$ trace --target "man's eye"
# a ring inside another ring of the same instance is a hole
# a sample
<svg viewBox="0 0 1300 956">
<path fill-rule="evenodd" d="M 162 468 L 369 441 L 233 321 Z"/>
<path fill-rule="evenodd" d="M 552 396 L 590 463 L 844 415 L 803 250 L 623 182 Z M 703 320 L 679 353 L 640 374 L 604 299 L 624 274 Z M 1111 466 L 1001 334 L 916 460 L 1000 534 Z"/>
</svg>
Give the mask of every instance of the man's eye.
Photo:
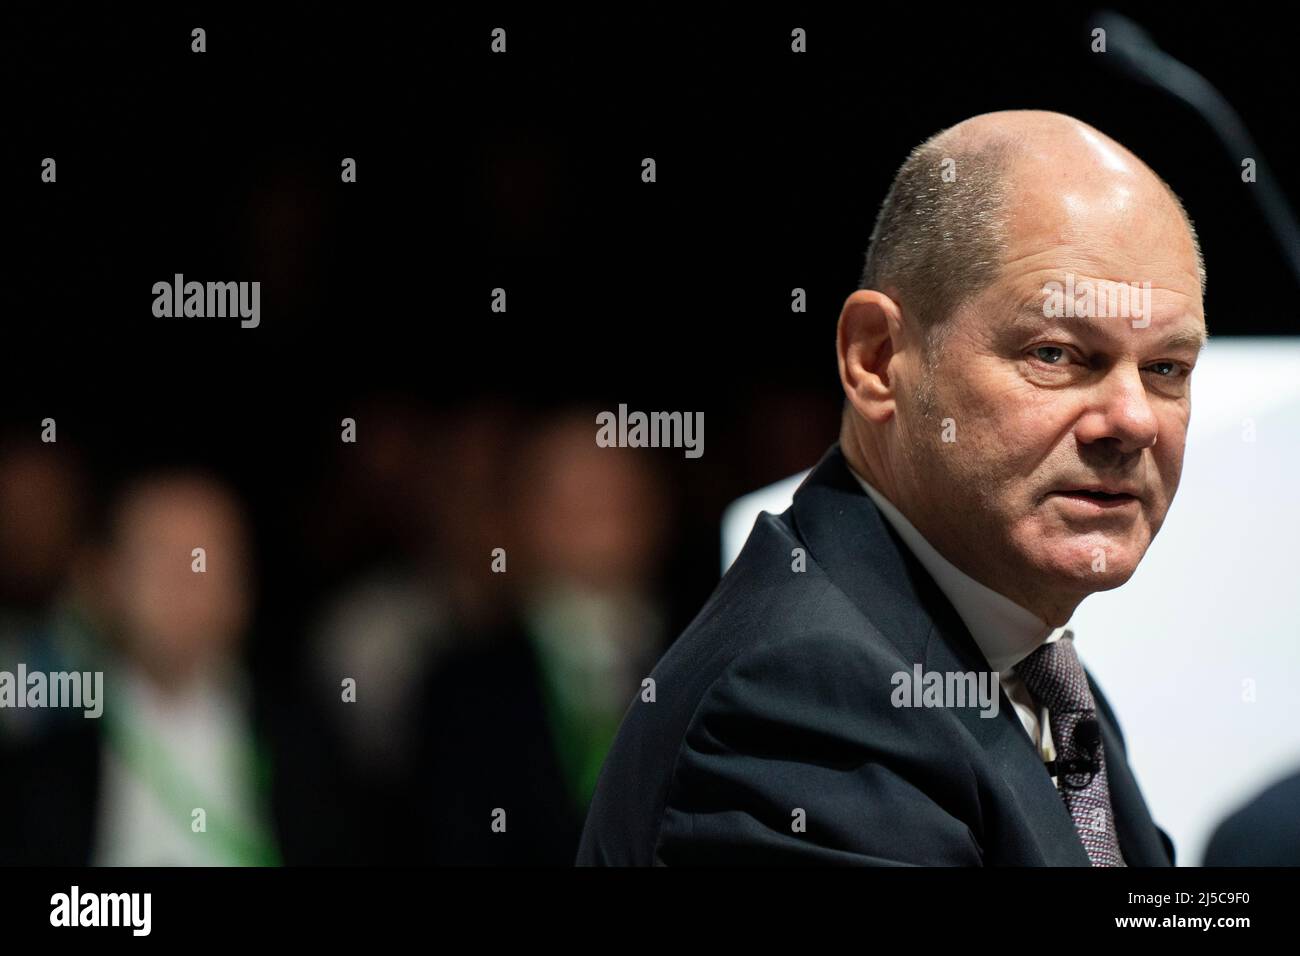
<svg viewBox="0 0 1300 956">
<path fill-rule="evenodd" d="M 1163 361 L 1151 364 L 1148 368 L 1152 370 L 1162 370 L 1157 372 L 1159 377 L 1174 378 L 1178 378 L 1181 371 L 1181 366 L 1174 362 Z"/>
<path fill-rule="evenodd" d="M 1058 364 L 1059 360 L 1064 358 L 1065 354 L 1062 348 L 1054 346 L 1042 346 L 1034 349 L 1034 356 L 1047 364 Z"/>
</svg>

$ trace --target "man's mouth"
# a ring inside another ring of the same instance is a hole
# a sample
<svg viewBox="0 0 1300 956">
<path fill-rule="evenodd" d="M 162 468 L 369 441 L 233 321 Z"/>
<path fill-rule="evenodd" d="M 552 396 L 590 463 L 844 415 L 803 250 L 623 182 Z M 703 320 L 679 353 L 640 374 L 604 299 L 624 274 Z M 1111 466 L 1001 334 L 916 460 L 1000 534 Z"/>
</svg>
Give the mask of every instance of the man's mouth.
<svg viewBox="0 0 1300 956">
<path fill-rule="evenodd" d="M 1136 494 L 1122 490 L 1108 490 L 1100 488 L 1074 488 L 1055 491 L 1049 494 L 1048 498 L 1057 498 L 1071 503 L 1073 507 L 1090 511 L 1107 511 L 1137 506 L 1141 502 Z"/>
</svg>

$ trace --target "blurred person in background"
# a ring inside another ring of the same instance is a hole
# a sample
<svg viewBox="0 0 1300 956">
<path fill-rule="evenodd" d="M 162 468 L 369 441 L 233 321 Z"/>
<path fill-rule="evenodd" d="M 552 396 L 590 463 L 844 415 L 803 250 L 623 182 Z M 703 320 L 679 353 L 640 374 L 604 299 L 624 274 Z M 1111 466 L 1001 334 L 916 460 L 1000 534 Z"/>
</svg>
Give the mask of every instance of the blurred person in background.
<svg viewBox="0 0 1300 956">
<path fill-rule="evenodd" d="M 264 864 L 277 860 L 263 805 L 269 761 L 251 726 L 251 690 L 238 658 L 251 610 L 251 554 L 243 510 L 230 491 L 213 479 L 197 474 L 178 473 L 151 477 L 130 488 L 117 505 L 110 552 L 104 566 L 104 584 L 115 633 L 112 689 L 105 710 L 106 745 L 94 859 L 97 864 Z M 206 814 L 206 832 L 193 832 L 195 808 Z M 205 570 L 195 571 L 192 550 L 204 548 Z"/>
<path fill-rule="evenodd" d="M 279 862 L 269 818 L 269 755 L 253 725 L 251 690 L 239 659 L 251 608 L 251 555 L 244 515 L 234 495 L 221 482 L 195 471 L 158 472 L 131 482 L 113 502 L 97 575 L 105 626 L 98 652 L 88 665 L 104 672 L 102 717 L 69 723 L 67 732 L 14 755 L 6 768 L 15 775 L 0 808 L 0 826 L 8 829 L 0 846 L 11 862 L 111 865 L 259 865 Z M 204 570 L 198 570 L 195 548 L 203 548 Z"/>
<path fill-rule="evenodd" d="M 315 771 L 331 794 L 335 837 L 326 857 L 332 862 L 393 863 L 409 859 L 408 823 L 391 809 L 418 781 L 423 702 L 421 685 L 447 647 L 494 630 L 511 607 L 482 559 L 502 537 L 507 521 L 500 508 L 515 412 L 509 405 L 479 401 L 432 415 L 404 401 L 375 398 L 361 404 L 356 445 L 343 445 L 338 466 L 325 482 L 333 508 L 315 507 L 316 532 L 362 557 L 346 573 L 336 595 L 316 617 L 308 636 L 304 666 L 315 721 L 326 734 L 327 744 L 319 749 Z M 356 681 L 355 699 L 341 706 L 339 687 L 345 677 Z M 318 513 L 328 510 L 331 520 L 320 522 Z"/>
<path fill-rule="evenodd" d="M 1212 867 L 1300 866 L 1300 769 L 1274 782 L 1233 810 L 1216 826 L 1206 847 L 1201 865 Z"/>
<path fill-rule="evenodd" d="M 470 571 L 475 559 L 499 540 L 502 523 L 498 512 L 513 409 L 493 404 L 473 405 L 433 418 L 403 404 L 372 402 L 357 420 L 361 433 L 355 448 L 344 446 L 348 460 L 340 470 L 344 484 L 331 497 L 365 510 L 369 547 L 356 548 L 366 555 L 320 614 L 309 639 L 308 664 L 319 682 L 336 689 L 342 676 L 353 676 L 359 688 L 355 706 L 330 709 L 331 721 L 357 773 L 404 773 L 418 729 L 417 684 L 447 640 L 457 635 L 474 634 L 503 609 L 497 588 Z M 330 522 L 318 522 L 333 532 L 340 521 L 333 507 Z"/>
<path fill-rule="evenodd" d="M 493 573 L 491 547 L 465 557 L 468 567 L 514 605 L 510 617 L 461 644 L 439 664 L 425 688 L 426 781 L 416 789 L 412 817 L 428 821 L 428 862 L 439 864 L 571 864 L 599 769 L 625 710 L 663 646 L 666 625 L 655 592 L 663 555 L 663 532 L 674 520 L 668 497 L 648 457 L 634 449 L 597 447 L 595 414 L 563 413 L 545 418 L 524 443 L 515 460 L 508 500 L 483 504 L 487 512 L 511 516 L 492 546 L 505 550 L 505 572 Z M 504 810 L 505 832 L 493 832 L 494 812 Z"/>
<path fill-rule="evenodd" d="M 6 436 L 0 446 L 0 669 L 13 673 L 21 662 L 30 670 L 49 672 L 78 669 L 87 652 L 94 609 L 83 545 L 87 506 L 85 480 L 80 454 L 65 443 L 44 443 L 28 438 Z M 0 708 L 0 740 L 37 737 L 50 722 L 65 719 L 67 714 L 54 709 Z"/>
</svg>

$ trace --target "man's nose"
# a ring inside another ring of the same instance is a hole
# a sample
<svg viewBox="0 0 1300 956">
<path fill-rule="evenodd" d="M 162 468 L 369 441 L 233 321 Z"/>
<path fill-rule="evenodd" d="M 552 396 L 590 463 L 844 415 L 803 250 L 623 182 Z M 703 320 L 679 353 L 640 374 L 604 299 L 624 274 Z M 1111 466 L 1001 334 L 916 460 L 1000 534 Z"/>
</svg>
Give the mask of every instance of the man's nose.
<svg viewBox="0 0 1300 956">
<path fill-rule="evenodd" d="M 1082 444 L 1104 441 L 1113 442 L 1117 451 L 1131 453 L 1155 445 L 1158 433 L 1158 422 L 1150 403 L 1148 392 L 1140 369 L 1133 365 L 1116 365 L 1105 375 L 1092 392 L 1088 409 L 1076 426 L 1076 437 Z"/>
</svg>

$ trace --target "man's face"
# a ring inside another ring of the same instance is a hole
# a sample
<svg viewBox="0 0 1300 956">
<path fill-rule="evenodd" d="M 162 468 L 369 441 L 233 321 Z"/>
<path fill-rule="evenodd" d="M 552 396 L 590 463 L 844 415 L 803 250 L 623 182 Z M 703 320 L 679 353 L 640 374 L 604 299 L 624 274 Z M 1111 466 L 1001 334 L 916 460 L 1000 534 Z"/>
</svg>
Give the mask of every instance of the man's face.
<svg viewBox="0 0 1300 956">
<path fill-rule="evenodd" d="M 900 436 L 912 510 L 955 562 L 1027 605 L 1044 592 L 1081 596 L 1119 586 L 1130 577 L 1163 522 L 1178 485 L 1191 406 L 1191 375 L 1205 330 L 1194 251 L 1186 228 L 1171 205 L 1136 202 L 1133 191 L 1112 189 L 1063 193 L 1013 207 L 1010 248 L 1000 276 L 952 315 L 932 371 L 930 412 L 923 416 L 914 395 L 900 395 Z M 1089 305 L 1086 289 L 1100 292 Z"/>
<path fill-rule="evenodd" d="M 130 649 L 154 670 L 182 677 L 232 652 L 242 637 L 249 613 L 248 552 L 242 520 L 232 503 L 214 488 L 178 483 L 141 490 L 124 510 L 110 570 L 119 615 Z M 205 571 L 193 571 L 192 548 L 205 548 Z"/>
</svg>

